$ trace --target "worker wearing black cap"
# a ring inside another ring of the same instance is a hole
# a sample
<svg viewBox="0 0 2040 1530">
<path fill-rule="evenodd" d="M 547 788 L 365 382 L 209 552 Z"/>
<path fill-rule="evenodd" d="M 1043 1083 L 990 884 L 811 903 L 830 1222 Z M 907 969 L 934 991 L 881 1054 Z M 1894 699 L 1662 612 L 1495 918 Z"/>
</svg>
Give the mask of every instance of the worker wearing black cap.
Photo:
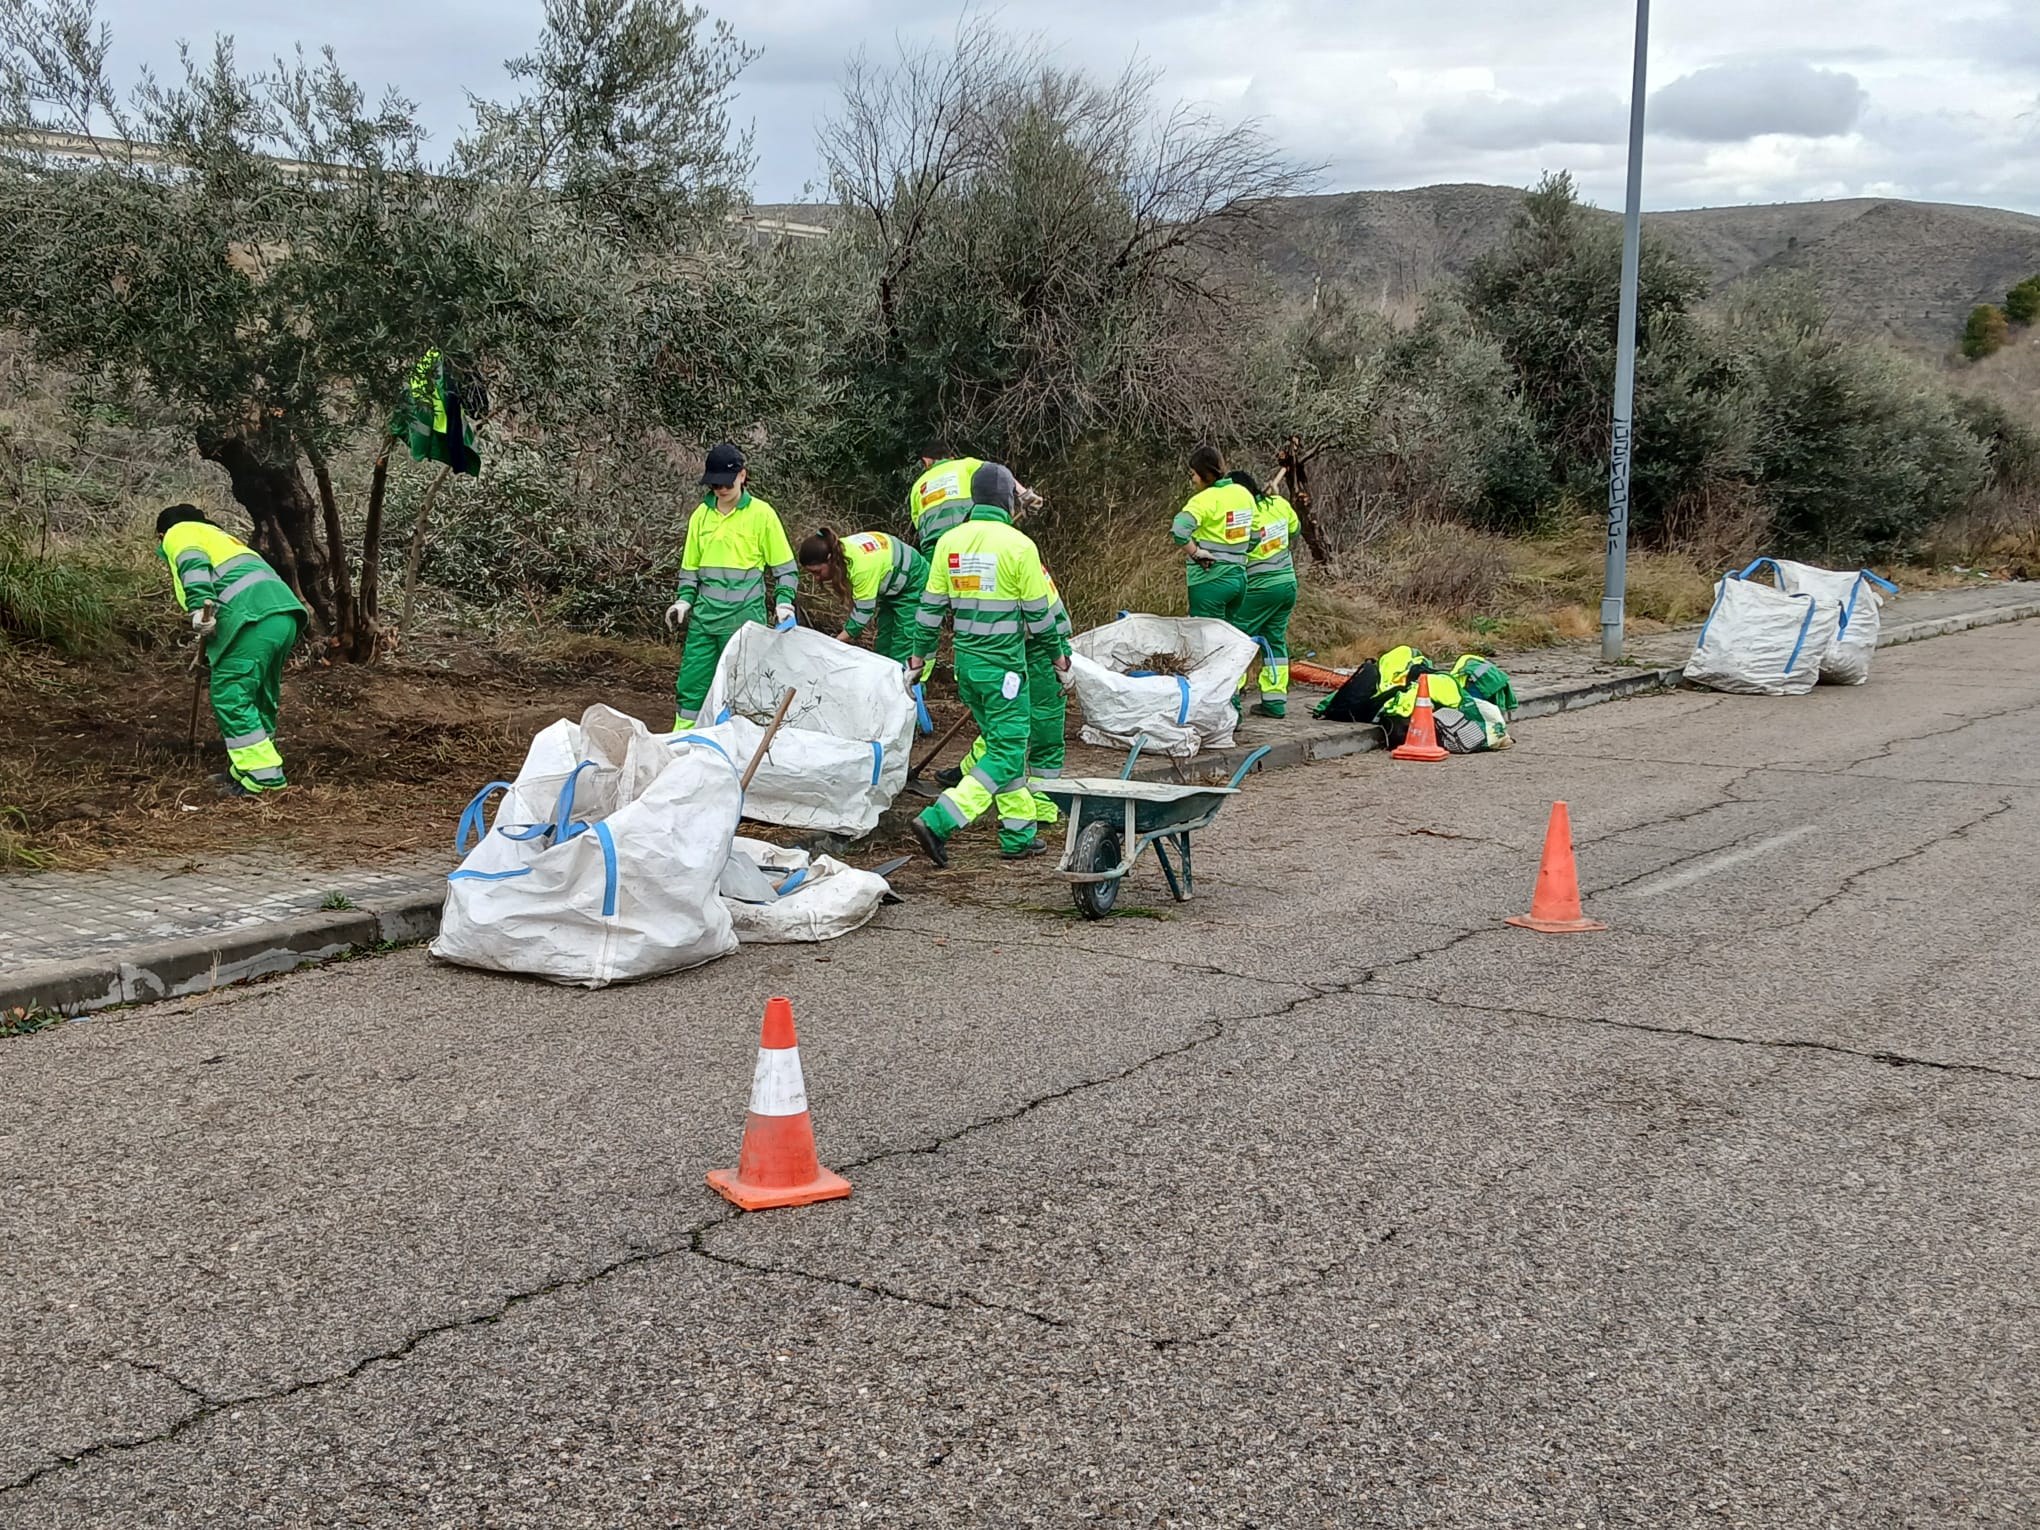
<svg viewBox="0 0 2040 1530">
<path fill-rule="evenodd" d="M 676 683 L 676 732 L 694 727 L 728 638 L 746 621 L 766 621 L 766 584 L 773 584 L 773 622 L 783 624 L 792 621 L 799 572 L 782 523 L 771 505 L 746 491 L 747 473 L 743 454 L 734 444 L 720 443 L 708 452 L 701 483 L 710 490 L 690 517 L 676 597 L 666 613 L 667 625 L 687 631 Z"/>
</svg>

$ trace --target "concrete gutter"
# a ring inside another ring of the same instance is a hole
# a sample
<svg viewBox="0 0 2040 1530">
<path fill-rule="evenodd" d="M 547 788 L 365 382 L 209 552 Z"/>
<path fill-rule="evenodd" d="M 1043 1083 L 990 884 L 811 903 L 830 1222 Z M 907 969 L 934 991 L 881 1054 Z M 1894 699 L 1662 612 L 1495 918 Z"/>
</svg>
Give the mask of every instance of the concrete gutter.
<svg viewBox="0 0 2040 1530">
<path fill-rule="evenodd" d="M 436 934 L 444 895 L 444 880 L 433 877 L 352 910 L 313 913 L 202 937 L 133 946 L 119 953 L 31 966 L 0 975 L 0 1009 L 39 1008 L 73 1015 L 114 1006 L 182 997 L 367 951 L 426 940 Z M 1658 667 L 1525 693 L 1513 717 L 1520 722 L 1679 687 L 1681 667 Z M 1385 742 L 1378 727 L 1329 724 L 1311 736 L 1274 743 L 1257 769 L 1283 769 L 1380 750 Z M 1879 647 L 1891 646 L 2040 616 L 2040 598 L 1979 611 L 1893 626 L 1880 632 Z M 1228 779 L 1253 749 L 1249 746 L 1217 751 L 1182 764 L 1164 757 L 1141 762 L 1135 778 L 1215 785 Z M 793 841 L 813 852 L 841 855 L 851 846 L 840 836 L 817 833 Z M 879 825 L 903 835 L 910 810 L 903 806 L 889 810 Z"/>
</svg>

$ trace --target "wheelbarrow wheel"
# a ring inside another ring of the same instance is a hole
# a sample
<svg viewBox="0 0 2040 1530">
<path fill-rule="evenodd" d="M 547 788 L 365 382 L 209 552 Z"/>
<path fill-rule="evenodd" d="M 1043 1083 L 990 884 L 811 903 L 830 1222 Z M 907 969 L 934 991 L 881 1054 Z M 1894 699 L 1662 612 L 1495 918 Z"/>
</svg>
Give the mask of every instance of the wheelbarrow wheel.
<svg viewBox="0 0 2040 1530">
<path fill-rule="evenodd" d="M 1081 831 L 1071 858 L 1070 870 L 1083 873 L 1101 872 L 1119 866 L 1122 854 L 1120 836 L 1116 828 L 1108 823 L 1094 822 Z M 1115 906 L 1121 878 L 1106 881 L 1072 883 L 1073 899 L 1077 908 L 1087 919 L 1096 920 L 1109 916 Z"/>
</svg>

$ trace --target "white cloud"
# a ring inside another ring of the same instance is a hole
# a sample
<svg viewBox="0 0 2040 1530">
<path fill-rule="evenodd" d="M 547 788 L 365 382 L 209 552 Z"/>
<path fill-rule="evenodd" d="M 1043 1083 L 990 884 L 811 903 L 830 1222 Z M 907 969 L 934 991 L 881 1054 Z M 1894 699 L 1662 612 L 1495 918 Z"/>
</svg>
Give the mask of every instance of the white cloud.
<svg viewBox="0 0 2040 1530">
<path fill-rule="evenodd" d="M 1469 96 L 1425 111 L 1419 134 L 1421 141 L 1444 147 L 1509 150 L 1547 145 L 1602 144 L 1624 141 L 1626 132 L 1626 106 L 1613 92 L 1584 92 L 1542 101 L 1494 93 Z"/>
<path fill-rule="evenodd" d="M 1777 59 L 1706 67 L 1677 79 L 1650 96 L 1646 118 L 1653 132 L 1705 142 L 1738 142 L 1769 134 L 1823 138 L 1848 132 L 1861 114 L 1868 96 L 1854 75 L 1812 67 L 1799 60 Z"/>
<path fill-rule="evenodd" d="M 1527 185 L 1544 169 L 1570 168 L 1596 201 L 1620 202 L 1632 10 L 1619 0 L 1441 0 L 1421 7 L 1397 0 L 1033 0 L 996 16 L 1009 30 L 1042 35 L 1062 65 L 1113 74 L 1138 51 L 1166 71 L 1164 89 L 1234 116 L 1256 115 L 1297 158 L 1325 164 L 1327 188 L 1408 186 L 1469 179 Z M 2040 209 L 2040 48 L 2028 0 L 1939 0 L 1930 13 L 1911 0 L 1713 0 L 1708 5 L 1658 6 L 1651 39 L 1652 117 L 1645 194 L 1652 207 L 1882 192 Z M 500 91 L 500 60 L 531 45 L 543 11 L 539 0 L 360 0 L 308 12 L 260 0 L 98 0 L 125 63 L 166 63 L 173 38 L 235 31 L 251 56 L 332 40 L 346 65 L 373 86 L 391 81 L 419 100 L 442 140 L 466 118 L 462 90 Z M 704 0 L 764 54 L 745 79 L 737 115 L 756 121 L 760 199 L 797 198 L 815 174 L 815 123 L 832 104 L 842 61 L 860 45 L 884 56 L 898 43 L 943 43 L 955 34 L 964 0 Z"/>
</svg>

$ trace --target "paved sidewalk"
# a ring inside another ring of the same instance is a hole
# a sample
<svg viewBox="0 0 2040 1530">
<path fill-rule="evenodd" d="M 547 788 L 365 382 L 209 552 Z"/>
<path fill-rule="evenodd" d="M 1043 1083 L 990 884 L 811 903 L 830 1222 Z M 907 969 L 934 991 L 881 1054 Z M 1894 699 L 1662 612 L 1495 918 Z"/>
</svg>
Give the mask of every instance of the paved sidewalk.
<svg viewBox="0 0 2040 1530">
<path fill-rule="evenodd" d="M 448 848 L 373 866 L 336 870 L 276 852 L 133 863 L 85 872 L 48 872 L 0 876 L 0 1007 L 31 1000 L 79 1009 L 198 991 L 384 939 L 413 939 L 435 927 L 444 874 L 453 864 L 450 824 L 444 826 Z M 1593 642 L 1502 655 L 1529 717 L 1662 687 L 1690 652 L 1697 627 L 1638 637 L 1625 664 L 1603 663 Z M 1251 719 L 1241 728 L 1236 748 L 1199 759 L 1198 774 L 1225 775 L 1254 747 L 1274 745 L 1270 765 L 1298 764 L 1376 748 L 1379 730 L 1323 724 L 1310 716 L 1310 691 L 1302 691 L 1284 720 Z M 2040 584 L 2009 583 L 1903 596 L 1885 606 L 1886 635 L 1904 637 L 2040 614 Z M 1072 744 L 1072 771 L 1103 769 L 1108 755 Z M 1166 774 L 1171 765 L 1160 759 L 1143 769 L 1144 776 Z M 279 940 L 265 946 L 264 931 L 279 931 Z"/>
<path fill-rule="evenodd" d="M 38 963 L 116 951 L 141 942 L 167 941 L 262 925 L 330 909 L 339 910 L 413 888 L 424 878 L 437 879 L 452 861 L 450 853 L 414 856 L 379 866 L 337 870 L 278 855 L 242 853 L 205 858 L 124 864 L 88 871 L 15 875 L 0 880 L 0 974 Z"/>
</svg>

